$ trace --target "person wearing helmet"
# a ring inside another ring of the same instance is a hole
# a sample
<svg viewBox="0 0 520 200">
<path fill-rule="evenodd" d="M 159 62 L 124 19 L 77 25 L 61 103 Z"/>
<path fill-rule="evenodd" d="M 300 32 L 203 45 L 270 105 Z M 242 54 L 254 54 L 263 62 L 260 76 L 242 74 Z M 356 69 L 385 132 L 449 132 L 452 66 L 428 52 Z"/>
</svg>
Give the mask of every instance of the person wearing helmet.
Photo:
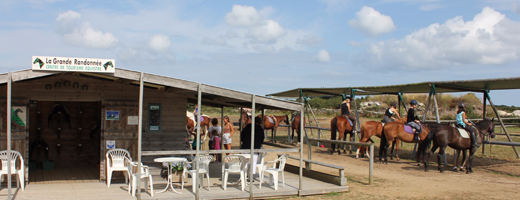
<svg viewBox="0 0 520 200">
<path fill-rule="evenodd" d="M 415 115 L 415 109 L 418 105 L 418 102 L 415 100 L 411 100 L 409 104 L 410 104 L 410 108 L 408 109 L 407 116 L 407 125 L 412 126 L 410 127 L 415 128 L 414 137 L 414 141 L 418 141 L 420 140 L 419 135 L 422 131 L 422 128 L 420 124 L 421 124 L 419 120 Z"/>
<path fill-rule="evenodd" d="M 350 97 L 346 97 L 346 99 L 341 103 L 340 107 L 341 115 L 344 116 L 352 121 L 353 129 L 353 133 L 356 133 L 356 117 L 352 115 L 351 116 L 350 107 L 350 103 L 351 99 Z"/>
<path fill-rule="evenodd" d="M 391 103 L 389 108 L 385 111 L 384 116 L 382 121 L 383 123 L 394 122 L 396 120 L 393 116 L 394 114 L 397 115 L 398 119 L 400 119 L 400 116 L 396 109 L 396 105 L 395 103 Z"/>
<path fill-rule="evenodd" d="M 459 103 L 456 118 L 456 123 L 457 127 L 465 129 L 466 131 L 470 133 L 471 145 L 472 148 L 475 148 L 481 146 L 476 143 L 474 128 L 471 126 L 475 126 L 467 119 L 467 117 L 465 113 L 465 104 L 463 103 Z"/>
</svg>

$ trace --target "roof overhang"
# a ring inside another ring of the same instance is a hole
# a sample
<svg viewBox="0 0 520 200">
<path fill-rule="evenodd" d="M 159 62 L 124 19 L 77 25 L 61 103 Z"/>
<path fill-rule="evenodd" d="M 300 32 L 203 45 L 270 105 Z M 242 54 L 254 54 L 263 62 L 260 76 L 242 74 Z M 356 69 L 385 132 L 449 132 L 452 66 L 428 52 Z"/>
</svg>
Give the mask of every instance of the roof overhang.
<svg viewBox="0 0 520 200">
<path fill-rule="evenodd" d="M 218 107 L 222 106 L 241 107 L 251 107 L 252 98 L 255 96 L 256 107 L 262 109 L 289 110 L 299 111 L 302 108 L 300 103 L 271 98 L 237 91 L 218 87 L 210 85 L 168 77 L 145 73 L 144 72 L 143 77 L 144 86 L 151 88 L 156 88 L 160 90 L 166 90 L 166 88 L 174 88 L 179 93 L 183 93 L 187 95 L 188 99 L 197 99 L 197 95 L 199 84 L 202 92 L 202 100 L 203 104 Z M 119 81 L 123 80 L 127 82 L 131 85 L 139 86 L 141 72 L 134 71 L 117 68 L 114 74 L 80 73 L 80 75 L 90 77 L 113 81 Z M 58 72 L 34 71 L 29 69 L 21 71 L 11 72 L 12 81 L 15 82 L 47 77 L 70 72 Z M 8 73 L 0 74 L 0 84 L 5 84 L 8 80 Z"/>
</svg>

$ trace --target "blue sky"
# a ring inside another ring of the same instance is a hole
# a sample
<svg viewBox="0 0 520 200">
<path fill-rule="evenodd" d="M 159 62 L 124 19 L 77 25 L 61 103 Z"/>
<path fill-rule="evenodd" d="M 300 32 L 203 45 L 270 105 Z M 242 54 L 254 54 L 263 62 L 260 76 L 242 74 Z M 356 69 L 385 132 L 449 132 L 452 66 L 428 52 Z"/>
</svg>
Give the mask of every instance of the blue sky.
<svg viewBox="0 0 520 200">
<path fill-rule="evenodd" d="M 455 1 L 433 0 L 376 0 L 370 1 L 348 0 L 284 1 L 127 1 L 5 0 L 0 3 L 0 63 L 0 73 L 29 69 L 32 55 L 45 56 L 99 58 L 115 59 L 117 67 L 194 81 L 261 95 L 302 87 L 334 87 L 386 85 L 433 81 L 513 77 L 520 77 L 520 0 L 459 0 Z M 495 104 L 519 105 L 520 91 L 491 91 Z"/>
</svg>

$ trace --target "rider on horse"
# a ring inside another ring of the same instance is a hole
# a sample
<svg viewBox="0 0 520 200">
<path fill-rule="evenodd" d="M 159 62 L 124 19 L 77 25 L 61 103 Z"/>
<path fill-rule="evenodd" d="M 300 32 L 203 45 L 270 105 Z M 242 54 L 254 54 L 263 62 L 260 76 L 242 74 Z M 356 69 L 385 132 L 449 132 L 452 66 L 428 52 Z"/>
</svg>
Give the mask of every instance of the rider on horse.
<svg viewBox="0 0 520 200">
<path fill-rule="evenodd" d="M 383 123 L 394 122 L 396 120 L 393 116 L 395 113 L 400 120 L 400 116 L 396 109 L 396 105 L 395 103 L 391 103 L 389 108 L 385 111 L 384 116 L 382 121 Z"/>
<path fill-rule="evenodd" d="M 456 125 L 457 127 L 465 129 L 466 131 L 470 133 L 471 143 L 472 143 L 471 146 L 472 148 L 479 147 L 478 143 L 477 145 L 474 131 L 475 129 L 473 128 L 474 124 L 469 121 L 464 111 L 465 111 L 465 104 L 463 103 L 459 103 L 456 118 Z"/>
<path fill-rule="evenodd" d="M 341 103 L 340 107 L 341 115 L 352 121 L 353 133 L 356 133 L 356 117 L 352 115 L 351 116 L 350 107 L 350 103 L 351 99 L 350 97 L 346 97 L 346 99 Z"/>
<path fill-rule="evenodd" d="M 410 104 L 410 108 L 408 109 L 407 116 L 407 125 L 408 125 L 415 129 L 414 136 L 414 141 L 420 141 L 419 135 L 422 131 L 422 128 L 420 124 L 421 124 L 419 120 L 415 115 L 415 108 L 417 108 L 418 104 L 419 103 L 415 100 L 411 100 L 409 104 Z"/>
<path fill-rule="evenodd" d="M 195 123 L 197 123 L 198 119 L 197 120 L 198 116 L 197 117 L 198 109 L 198 105 L 196 104 L 194 108 L 193 114 L 194 114 Z"/>
</svg>

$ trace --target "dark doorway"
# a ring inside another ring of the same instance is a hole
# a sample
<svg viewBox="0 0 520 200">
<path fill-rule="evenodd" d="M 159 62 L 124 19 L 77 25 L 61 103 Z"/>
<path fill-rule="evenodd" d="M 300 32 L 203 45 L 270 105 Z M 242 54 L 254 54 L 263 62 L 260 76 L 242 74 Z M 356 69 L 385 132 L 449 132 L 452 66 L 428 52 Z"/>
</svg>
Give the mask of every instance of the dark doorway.
<svg viewBox="0 0 520 200">
<path fill-rule="evenodd" d="M 30 120 L 29 141 L 29 160 L 33 171 L 43 170 L 81 168 L 97 168 L 99 173 L 100 151 L 100 134 L 101 112 L 101 102 L 73 102 L 51 101 L 31 101 L 31 105 L 29 109 Z"/>
</svg>

